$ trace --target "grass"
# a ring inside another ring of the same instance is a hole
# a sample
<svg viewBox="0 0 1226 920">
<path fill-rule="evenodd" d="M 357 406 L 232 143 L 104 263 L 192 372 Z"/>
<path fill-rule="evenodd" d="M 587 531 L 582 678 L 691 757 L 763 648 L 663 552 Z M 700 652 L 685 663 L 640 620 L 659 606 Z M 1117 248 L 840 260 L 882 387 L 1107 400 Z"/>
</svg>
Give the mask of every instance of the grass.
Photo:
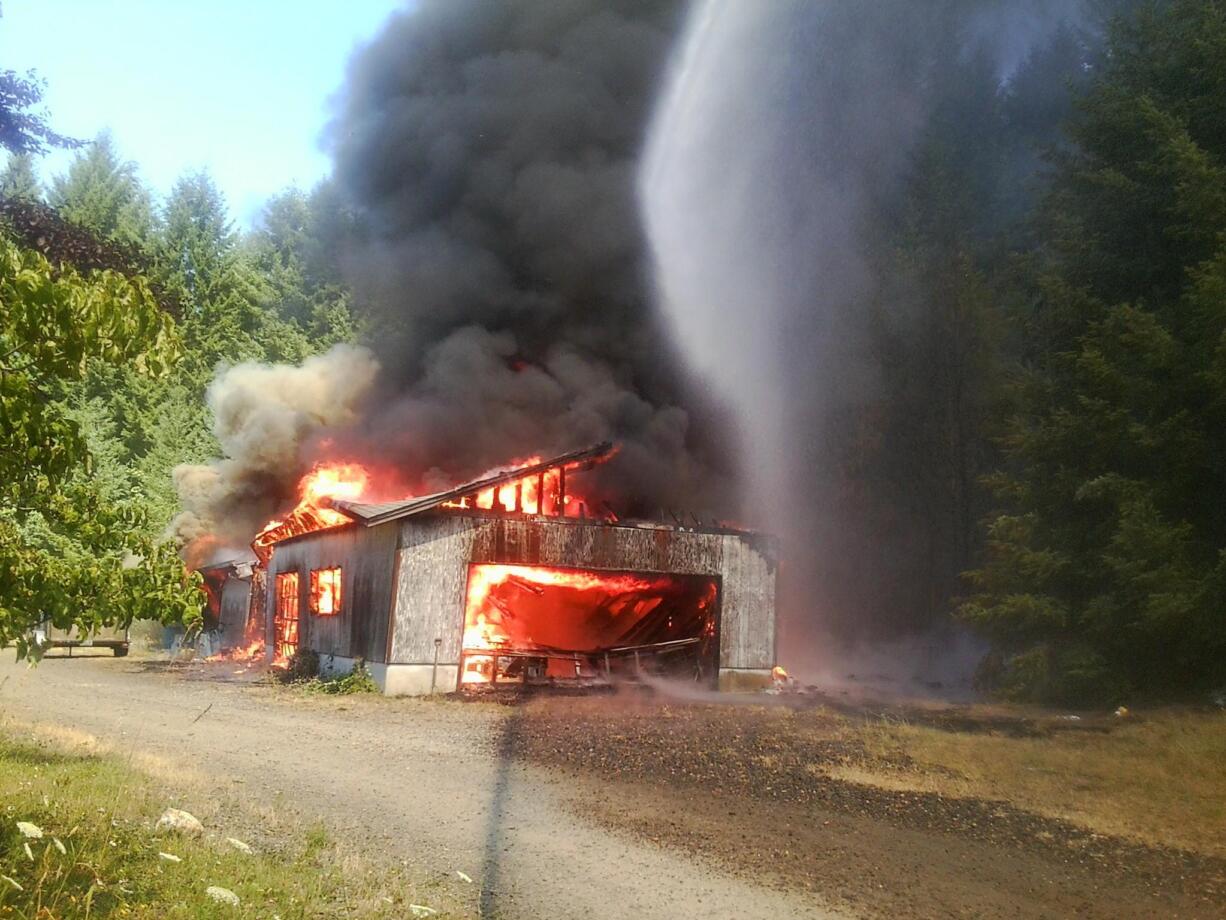
<svg viewBox="0 0 1226 920">
<path fill-rule="evenodd" d="M 355 841 L 335 841 L 323 825 L 291 829 L 273 821 L 278 838 L 252 843 L 253 853 L 240 852 L 225 838 L 247 836 L 210 811 L 209 803 L 176 805 L 206 818 L 206 834 L 194 838 L 154 828 L 170 796 L 153 777 L 111 754 L 74 753 L 62 746 L 19 739 L 12 731 L 0 732 L 0 918 L 219 918 L 278 917 L 284 920 L 333 917 L 384 918 L 409 916 L 411 902 L 438 907 L 438 917 L 458 916 L 445 910 L 446 893 L 411 886 L 394 872 L 363 856 Z M 216 902 L 205 894 L 209 886 L 225 887 L 240 897 L 239 906 Z M 17 822 L 27 822 L 42 831 L 41 838 L 24 835 Z"/>
<path fill-rule="evenodd" d="M 1171 846 L 1226 858 L 1226 712 L 1155 711 L 1109 724 L 1109 731 L 1058 731 L 1038 737 L 1014 737 L 982 732 L 956 732 L 896 721 L 873 721 L 855 730 L 868 756 L 862 761 L 830 766 L 825 772 L 845 780 L 890 788 L 1004 800 L 1029 811 L 1071 822 L 1095 832 L 1120 836 L 1153 845 Z"/>
</svg>

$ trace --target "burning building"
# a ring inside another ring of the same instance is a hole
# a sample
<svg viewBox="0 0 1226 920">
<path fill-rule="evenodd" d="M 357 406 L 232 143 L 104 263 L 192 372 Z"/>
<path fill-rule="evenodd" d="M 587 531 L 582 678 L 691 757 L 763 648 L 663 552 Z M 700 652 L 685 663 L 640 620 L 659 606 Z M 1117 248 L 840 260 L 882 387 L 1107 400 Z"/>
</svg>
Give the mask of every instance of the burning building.
<svg viewBox="0 0 1226 920">
<path fill-rule="evenodd" d="M 252 544 L 261 561 L 251 607 L 262 606 L 267 654 L 282 660 L 305 648 L 318 653 L 324 672 L 343 672 L 362 659 L 385 694 L 421 694 L 503 684 L 574 685 L 656 674 L 724 686 L 768 680 L 775 661 L 775 555 L 770 538 L 724 526 L 620 520 L 606 504 L 600 511 L 581 498 L 575 477 L 616 453 L 612 444 L 606 443 L 548 459 L 529 461 L 435 494 L 390 502 L 363 502 L 360 478 L 332 473 L 329 485 L 304 490 L 304 502 L 283 520 L 271 522 Z"/>
</svg>

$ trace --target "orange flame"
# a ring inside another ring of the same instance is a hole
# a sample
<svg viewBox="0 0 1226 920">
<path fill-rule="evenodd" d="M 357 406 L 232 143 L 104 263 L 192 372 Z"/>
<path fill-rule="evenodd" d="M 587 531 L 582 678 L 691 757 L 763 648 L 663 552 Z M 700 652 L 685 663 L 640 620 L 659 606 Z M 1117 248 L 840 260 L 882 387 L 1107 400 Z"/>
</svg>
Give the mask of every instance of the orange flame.
<svg viewBox="0 0 1226 920">
<path fill-rule="evenodd" d="M 318 465 L 300 481 L 300 493 L 303 501 L 318 506 L 325 499 L 357 500 L 365 491 L 369 481 L 369 475 L 365 467 L 359 464 Z"/>
<path fill-rule="evenodd" d="M 270 520 L 253 540 L 252 548 L 263 562 L 267 563 L 273 544 L 292 536 L 338 526 L 350 522 L 348 517 L 326 504 L 333 499 L 354 500 L 361 497 L 369 484 L 369 474 L 364 466 L 352 463 L 318 464 L 299 483 L 300 503 L 282 520 Z"/>
<path fill-rule="evenodd" d="M 221 661 L 228 661 L 242 663 L 257 662 L 263 655 L 265 643 L 261 640 L 256 640 L 243 647 L 234 647 L 207 657 L 205 660 L 210 662 Z"/>
<path fill-rule="evenodd" d="M 444 503 L 444 507 L 459 508 L 472 508 L 544 515 L 577 514 L 582 500 L 569 493 L 559 496 L 562 474 L 560 468 L 553 468 L 540 473 L 482 490 L 471 498 L 467 496 L 451 502 Z M 539 455 L 517 460 L 507 466 L 490 469 L 477 478 L 485 479 L 508 471 L 540 464 L 543 460 Z M 566 467 L 567 472 L 580 466 Z"/>
<path fill-rule="evenodd" d="M 342 577 L 340 568 L 312 570 L 310 581 L 310 611 L 317 616 L 331 616 L 339 613 L 341 606 Z"/>
<path fill-rule="evenodd" d="M 317 464 L 299 483 L 299 502 L 292 511 L 280 518 L 269 521 L 255 538 L 251 546 L 261 561 L 267 564 L 273 544 L 290 537 L 346 524 L 351 519 L 330 506 L 332 500 L 357 500 L 367 496 L 372 478 L 367 468 L 358 463 L 336 462 Z M 580 462 L 567 467 L 555 467 L 445 503 L 442 507 L 464 509 L 474 508 L 512 513 L 570 516 L 586 514 L 586 503 L 571 492 L 568 473 L 589 468 Z M 541 456 L 532 456 L 486 472 L 481 479 L 542 463 Z"/>
<path fill-rule="evenodd" d="M 567 649 L 577 652 L 614 645 L 620 637 L 658 611 L 668 614 L 659 625 L 669 639 L 709 638 L 715 635 L 715 618 L 711 615 L 716 598 L 716 584 L 708 581 L 695 585 L 677 576 L 480 563 L 469 568 L 462 647 L 465 662 L 461 683 L 485 683 L 491 680 L 498 650 Z"/>
<path fill-rule="evenodd" d="M 471 570 L 468 588 L 463 646 L 466 650 L 495 648 L 507 645 L 511 639 L 502 628 L 505 614 L 490 600 L 493 589 L 511 581 L 528 591 L 546 586 L 564 586 L 583 591 L 598 589 L 608 593 L 630 593 L 650 590 L 653 585 L 652 579 L 626 574 L 613 574 L 529 566 L 499 565 L 480 565 Z"/>
</svg>

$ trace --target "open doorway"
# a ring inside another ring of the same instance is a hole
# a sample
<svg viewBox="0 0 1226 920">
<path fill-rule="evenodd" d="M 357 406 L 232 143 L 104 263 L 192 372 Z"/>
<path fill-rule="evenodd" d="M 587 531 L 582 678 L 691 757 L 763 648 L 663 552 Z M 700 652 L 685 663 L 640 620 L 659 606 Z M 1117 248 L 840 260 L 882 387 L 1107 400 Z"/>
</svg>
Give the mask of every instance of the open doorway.
<svg viewBox="0 0 1226 920">
<path fill-rule="evenodd" d="M 605 682 L 619 678 L 632 679 L 645 673 L 711 682 L 717 677 L 718 662 L 719 578 L 707 576 L 487 564 L 471 565 L 467 586 L 460 684 Z"/>
</svg>

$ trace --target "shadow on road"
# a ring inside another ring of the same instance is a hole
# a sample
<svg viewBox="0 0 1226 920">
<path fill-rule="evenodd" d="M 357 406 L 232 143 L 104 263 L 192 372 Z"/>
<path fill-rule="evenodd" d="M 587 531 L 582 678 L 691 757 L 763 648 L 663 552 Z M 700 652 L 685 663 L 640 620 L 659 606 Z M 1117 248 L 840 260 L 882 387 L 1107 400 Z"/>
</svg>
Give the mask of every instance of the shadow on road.
<svg viewBox="0 0 1226 920">
<path fill-rule="evenodd" d="M 522 722 L 525 717 L 523 706 L 512 706 L 509 716 L 503 720 L 497 747 L 497 763 L 491 798 L 482 859 L 479 916 L 486 919 L 497 917 L 499 890 L 502 880 L 502 856 L 506 848 L 505 824 L 506 818 L 504 814 L 511 793 L 511 778 Z"/>
</svg>

